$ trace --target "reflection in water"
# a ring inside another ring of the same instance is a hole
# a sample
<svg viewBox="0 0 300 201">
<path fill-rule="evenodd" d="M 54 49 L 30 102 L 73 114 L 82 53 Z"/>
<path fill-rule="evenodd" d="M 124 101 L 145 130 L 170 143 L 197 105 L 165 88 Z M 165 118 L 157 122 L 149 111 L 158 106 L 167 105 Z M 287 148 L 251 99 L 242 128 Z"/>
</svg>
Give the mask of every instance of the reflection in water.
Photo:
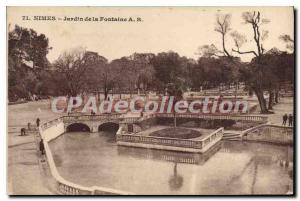
<svg viewBox="0 0 300 201">
<path fill-rule="evenodd" d="M 177 163 L 175 163 L 174 166 L 174 174 L 172 175 L 171 176 L 169 180 L 169 183 L 170 189 L 174 191 L 175 190 L 177 190 L 181 188 L 183 183 L 183 177 L 177 173 Z"/>
<path fill-rule="evenodd" d="M 172 162 L 179 163 L 197 164 L 200 165 L 204 164 L 209 158 L 221 149 L 222 143 L 218 142 L 216 145 L 211 148 L 206 152 L 202 154 L 195 153 L 179 152 L 173 151 L 169 151 L 153 149 L 149 149 L 133 147 L 118 146 L 117 151 L 118 149 L 118 154 L 121 156 L 126 156 L 138 158 L 143 159 L 159 160 Z"/>
<path fill-rule="evenodd" d="M 99 132 L 98 134 L 76 133 L 68 133 L 61 136 L 50 143 L 50 147 L 53 152 L 55 162 L 61 175 L 66 179 L 85 186 L 100 186 L 118 189 L 140 194 L 284 194 L 291 188 L 293 161 L 292 147 L 258 143 L 236 142 L 224 141 L 222 142 L 205 154 L 194 154 L 147 149 L 124 147 L 117 146 L 114 140 L 114 135 L 107 132 Z"/>
</svg>

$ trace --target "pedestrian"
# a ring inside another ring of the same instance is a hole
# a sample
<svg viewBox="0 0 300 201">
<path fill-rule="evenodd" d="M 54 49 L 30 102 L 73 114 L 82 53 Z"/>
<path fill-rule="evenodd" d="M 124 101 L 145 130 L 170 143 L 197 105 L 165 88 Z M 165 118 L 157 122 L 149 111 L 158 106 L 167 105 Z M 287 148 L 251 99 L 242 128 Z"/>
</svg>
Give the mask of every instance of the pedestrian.
<svg viewBox="0 0 300 201">
<path fill-rule="evenodd" d="M 26 134 L 25 128 L 21 128 L 21 136 L 25 136 Z"/>
<path fill-rule="evenodd" d="M 28 127 L 29 132 L 31 129 L 31 123 L 28 123 L 27 125 Z"/>
<path fill-rule="evenodd" d="M 292 114 L 289 114 L 288 118 L 289 126 L 292 126 L 293 124 L 293 118 Z"/>
<path fill-rule="evenodd" d="M 45 150 L 44 146 L 43 139 L 41 139 L 39 149 L 40 147 L 41 154 L 44 155 L 45 154 Z"/>
<path fill-rule="evenodd" d="M 284 114 L 283 119 L 283 124 L 281 125 L 285 126 L 288 118 L 288 115 L 286 114 Z"/>
<path fill-rule="evenodd" d="M 36 122 L 37 127 L 39 127 L 40 123 L 40 119 L 38 118 L 37 117 Z"/>
</svg>

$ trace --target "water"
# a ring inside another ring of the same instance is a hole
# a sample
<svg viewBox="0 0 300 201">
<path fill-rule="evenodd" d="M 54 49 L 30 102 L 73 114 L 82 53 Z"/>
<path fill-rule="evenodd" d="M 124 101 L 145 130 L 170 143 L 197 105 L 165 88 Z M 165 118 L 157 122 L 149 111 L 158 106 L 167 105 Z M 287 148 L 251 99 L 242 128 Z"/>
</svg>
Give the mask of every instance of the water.
<svg viewBox="0 0 300 201">
<path fill-rule="evenodd" d="M 99 186 L 112 188 L 127 191 L 138 194 L 257 194 L 285 194 L 293 180 L 289 176 L 293 164 L 292 147 L 266 144 L 234 141 L 235 142 L 226 141 L 222 142 L 205 155 L 154 150 L 137 148 L 121 147 L 116 145 L 114 135 L 107 132 L 93 133 L 85 133 L 76 132 L 64 134 L 50 143 L 50 147 L 53 153 L 54 159 L 61 176 L 70 181 L 76 183 L 86 186 Z"/>
</svg>

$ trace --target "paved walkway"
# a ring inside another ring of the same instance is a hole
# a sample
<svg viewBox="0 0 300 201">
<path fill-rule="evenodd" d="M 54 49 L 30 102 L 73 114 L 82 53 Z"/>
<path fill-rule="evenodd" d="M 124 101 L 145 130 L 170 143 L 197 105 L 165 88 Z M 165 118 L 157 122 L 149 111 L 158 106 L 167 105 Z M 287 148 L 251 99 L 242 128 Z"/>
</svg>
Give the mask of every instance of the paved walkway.
<svg viewBox="0 0 300 201">
<path fill-rule="evenodd" d="M 281 98 L 279 103 L 273 106 L 273 110 L 274 114 L 266 115 L 264 116 L 268 116 L 268 120 L 273 124 L 278 125 L 282 125 L 282 118 L 284 114 L 291 114 L 293 115 L 294 108 L 293 103 L 293 98 L 289 97 L 284 97 L 286 98 Z"/>
<path fill-rule="evenodd" d="M 45 101 L 41 101 L 37 102 L 30 102 L 22 104 L 8 106 L 8 133 L 7 137 L 8 147 L 8 165 L 7 192 L 11 195 L 42 195 L 53 194 L 49 185 L 48 179 L 52 177 L 48 176 L 47 166 L 40 163 L 40 158 L 35 141 L 34 134 L 29 132 L 27 136 L 20 136 L 20 128 L 27 128 L 27 123 L 30 122 L 33 126 L 37 117 L 41 118 L 41 123 L 55 118 L 57 114 L 51 112 L 49 106 L 49 102 Z M 44 169 L 44 171 L 40 170 Z"/>
</svg>

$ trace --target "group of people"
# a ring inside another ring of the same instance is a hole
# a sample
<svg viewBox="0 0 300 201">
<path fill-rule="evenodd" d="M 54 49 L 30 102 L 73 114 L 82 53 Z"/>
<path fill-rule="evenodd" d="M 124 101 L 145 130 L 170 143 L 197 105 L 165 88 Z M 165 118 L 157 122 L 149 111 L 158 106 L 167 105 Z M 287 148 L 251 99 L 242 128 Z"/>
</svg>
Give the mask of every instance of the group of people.
<svg viewBox="0 0 300 201">
<path fill-rule="evenodd" d="M 284 114 L 282 120 L 283 118 L 283 122 L 282 125 L 285 126 L 287 125 L 287 120 L 288 122 L 288 126 L 293 126 L 293 118 L 292 114 L 286 115 L 288 114 Z"/>
<path fill-rule="evenodd" d="M 45 153 L 45 150 L 44 146 L 43 139 L 41 139 L 39 145 L 39 149 L 42 155 L 46 154 Z M 26 134 L 26 130 L 25 128 L 21 128 L 21 136 L 25 136 Z M 40 120 L 38 117 L 36 120 L 36 123 L 37 129 L 40 125 Z M 31 130 L 31 124 L 29 123 L 26 125 L 28 126 L 28 130 Z"/>
</svg>

